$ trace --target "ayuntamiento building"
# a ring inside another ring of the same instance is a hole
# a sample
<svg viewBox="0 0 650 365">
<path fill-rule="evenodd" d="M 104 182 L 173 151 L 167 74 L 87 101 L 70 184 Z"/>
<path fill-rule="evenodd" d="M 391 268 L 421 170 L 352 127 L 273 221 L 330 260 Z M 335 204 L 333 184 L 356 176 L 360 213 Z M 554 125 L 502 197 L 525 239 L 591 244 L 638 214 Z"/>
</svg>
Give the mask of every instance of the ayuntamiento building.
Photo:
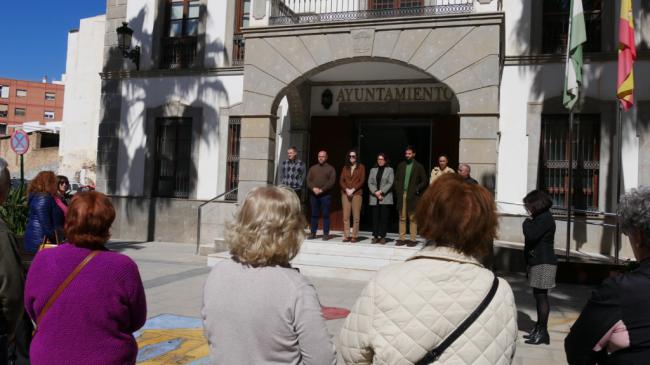
<svg viewBox="0 0 650 365">
<path fill-rule="evenodd" d="M 617 158 L 622 150 L 624 189 L 650 183 L 650 104 L 647 47 L 650 36 L 647 2 L 634 1 L 639 57 L 636 66 L 636 105 L 623 119 L 623 146 L 616 146 L 616 1 L 584 0 L 588 36 L 583 97 L 578 104 L 574 139 L 568 140 L 568 112 L 561 106 L 568 13 L 568 1 L 426 0 L 109 0 L 107 5 L 101 113 L 98 144 L 97 188 L 112 195 L 119 213 L 112 235 L 120 239 L 200 242 L 201 251 L 210 252 L 223 235 L 223 224 L 250 188 L 273 183 L 288 146 L 298 146 L 301 160 L 314 163 L 318 149 L 328 150 L 332 164 L 339 168 L 348 149 L 358 148 L 362 162 L 371 166 L 377 152 L 387 152 L 395 166 L 408 143 L 416 147 L 418 160 L 430 169 L 440 153 L 448 155 L 453 169 L 460 163 L 470 163 L 473 177 L 494 193 L 501 213 L 500 241 L 521 243 L 522 198 L 530 189 L 541 188 L 551 193 L 558 207 L 567 207 L 568 148 L 573 148 L 574 208 L 606 213 L 615 210 Z M 615 238 L 611 220 L 598 212 L 577 216 L 571 233 L 573 250 L 613 256 Z M 140 70 L 117 49 L 116 29 L 125 21 L 133 31 L 133 44 L 140 47 Z M 558 223 L 557 247 L 564 247 L 565 225 Z M 623 244 L 621 257 L 631 256 L 630 250 Z M 333 223 L 341 214 L 334 209 Z"/>
</svg>

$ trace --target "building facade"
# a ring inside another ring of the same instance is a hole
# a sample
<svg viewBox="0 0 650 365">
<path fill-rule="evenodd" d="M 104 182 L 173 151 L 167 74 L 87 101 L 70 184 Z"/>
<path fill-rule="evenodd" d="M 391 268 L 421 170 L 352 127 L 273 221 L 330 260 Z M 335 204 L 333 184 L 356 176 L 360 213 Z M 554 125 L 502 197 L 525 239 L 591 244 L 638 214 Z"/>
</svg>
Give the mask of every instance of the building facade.
<svg viewBox="0 0 650 365">
<path fill-rule="evenodd" d="M 6 135 L 11 133 L 16 127 L 21 125 L 26 122 L 38 122 L 42 124 L 49 122 L 58 121 L 62 120 L 64 99 L 64 85 L 60 83 L 48 83 L 46 79 L 41 82 L 8 79 L 0 77 L 0 135 Z"/>
<path fill-rule="evenodd" d="M 339 168 L 348 149 L 358 148 L 362 162 L 371 165 L 377 152 L 387 152 L 396 165 L 407 143 L 416 146 L 416 158 L 430 170 L 440 154 L 447 155 L 453 168 L 464 162 L 472 165 L 472 176 L 495 194 L 501 216 L 500 239 L 504 244 L 521 244 L 521 223 L 525 213 L 520 201 L 528 191 L 538 187 L 552 193 L 560 222 L 569 199 L 567 149 L 573 145 L 574 207 L 588 212 L 577 215 L 570 234 L 572 250 L 613 257 L 616 240 L 607 213 L 615 209 L 617 170 L 622 169 L 625 189 L 650 183 L 650 171 L 643 157 L 648 147 L 647 89 L 637 89 L 635 109 L 623 116 L 623 145 L 615 146 L 616 7 L 609 1 L 584 1 L 588 23 L 584 91 L 577 108 L 574 139 L 568 141 L 568 112 L 561 107 L 568 9 L 564 1 L 432 0 L 346 0 L 342 1 L 268 0 L 108 0 L 98 144 L 98 189 L 111 193 L 119 211 L 115 232 L 118 238 L 199 242 L 207 252 L 222 235 L 223 222 L 235 208 L 232 203 L 256 186 L 275 183 L 278 168 L 288 146 L 297 146 L 303 160 L 313 164 L 318 150 L 329 150 L 331 163 Z M 647 60 L 644 48 L 648 38 L 647 3 L 636 0 L 639 59 L 636 65 L 637 85 L 645 85 Z M 115 29 L 125 21 L 133 31 L 133 44 L 140 47 L 139 69 L 118 50 Z M 562 248 L 566 227 L 558 222 L 557 246 Z M 333 222 L 341 221 L 339 207 L 334 207 Z M 618 251 L 624 258 L 632 254 L 625 245 Z"/>
</svg>

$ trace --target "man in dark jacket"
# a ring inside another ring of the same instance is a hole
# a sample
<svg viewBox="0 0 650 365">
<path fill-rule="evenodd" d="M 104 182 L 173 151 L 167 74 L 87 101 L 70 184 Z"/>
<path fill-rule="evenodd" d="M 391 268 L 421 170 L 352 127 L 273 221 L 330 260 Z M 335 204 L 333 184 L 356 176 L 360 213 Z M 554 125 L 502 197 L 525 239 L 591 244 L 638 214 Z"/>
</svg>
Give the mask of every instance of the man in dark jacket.
<svg viewBox="0 0 650 365">
<path fill-rule="evenodd" d="M 23 298 L 24 278 L 22 265 L 17 243 L 15 237 L 9 230 L 5 222 L 0 217 L 0 365 L 8 364 L 9 358 L 9 343 L 13 342 L 16 329 L 23 315 Z M 0 158 L 0 205 L 4 204 L 8 196 L 10 188 L 10 175 L 8 170 L 6 161 Z"/>
<path fill-rule="evenodd" d="M 331 195 L 331 190 L 334 186 L 336 179 L 336 173 L 333 167 L 327 163 L 328 155 L 326 151 L 320 151 L 318 154 L 318 163 L 310 167 L 307 177 L 307 186 L 310 193 L 311 219 L 311 231 L 310 238 L 314 240 L 318 227 L 319 217 L 322 213 L 323 221 L 323 240 L 329 240 Z"/>
<path fill-rule="evenodd" d="M 396 243 L 397 246 L 407 245 L 410 247 L 416 246 L 417 226 L 415 215 L 416 208 L 419 198 L 427 187 L 429 182 L 427 174 L 423 166 L 415 160 L 415 149 L 411 146 L 407 146 L 405 150 L 405 160 L 398 165 L 395 180 L 395 195 L 397 202 L 396 206 L 399 213 L 399 239 Z M 407 218 L 410 224 L 410 240 L 405 240 L 406 232 Z"/>
</svg>

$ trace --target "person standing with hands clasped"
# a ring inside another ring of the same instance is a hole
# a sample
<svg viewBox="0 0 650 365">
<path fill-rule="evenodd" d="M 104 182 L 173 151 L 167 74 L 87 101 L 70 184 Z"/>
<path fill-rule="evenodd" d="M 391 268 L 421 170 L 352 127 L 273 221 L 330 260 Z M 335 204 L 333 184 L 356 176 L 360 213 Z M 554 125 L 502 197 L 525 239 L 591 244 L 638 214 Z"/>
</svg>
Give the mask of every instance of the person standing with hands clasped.
<svg viewBox="0 0 650 365">
<path fill-rule="evenodd" d="M 329 240 L 331 196 L 331 190 L 334 186 L 336 179 L 336 173 L 333 167 L 327 163 L 328 155 L 326 151 L 320 151 L 318 154 L 318 163 L 314 165 L 309 169 L 307 177 L 307 186 L 310 192 L 311 221 L 310 225 L 311 233 L 309 237 L 311 239 L 316 238 L 317 228 L 318 230 L 319 215 L 323 216 L 323 240 Z"/>
<path fill-rule="evenodd" d="M 365 180 L 365 169 L 364 165 L 358 162 L 358 154 L 354 149 L 348 152 L 346 163 L 342 170 L 339 181 L 341 189 L 341 193 L 343 213 L 344 230 L 343 235 L 344 235 L 343 242 L 349 242 L 356 243 L 358 240 L 358 235 L 361 211 L 363 187 Z M 352 213 L 353 219 L 353 226 L 352 235 L 350 238 L 350 213 Z"/>
<path fill-rule="evenodd" d="M 386 236 L 389 214 L 390 216 L 390 207 L 393 203 L 393 195 L 392 191 L 394 180 L 394 173 L 392 168 L 388 166 L 387 156 L 383 153 L 378 153 L 376 161 L 376 166 L 371 169 L 368 180 L 368 186 L 370 193 L 369 198 L 369 202 L 372 212 L 373 236 L 372 243 L 386 244 Z"/>
<path fill-rule="evenodd" d="M 405 245 L 412 247 L 417 245 L 417 224 L 415 214 L 420 196 L 428 186 L 428 181 L 426 172 L 423 166 L 415 160 L 415 149 L 411 146 L 407 146 L 405 150 L 405 160 L 398 165 L 395 180 L 395 186 L 397 202 L 397 207 L 399 214 L 399 239 L 396 243 L 397 246 Z M 410 229 L 410 241 L 405 239 L 406 233 L 407 220 L 409 221 Z"/>
<path fill-rule="evenodd" d="M 536 301 L 537 311 L 537 322 L 534 328 L 529 334 L 524 336 L 526 344 L 550 344 L 550 339 L 547 327 L 550 309 L 548 297 L 548 290 L 555 287 L 555 278 L 557 270 L 557 260 L 554 250 L 554 237 L 556 228 L 554 219 L 551 212 L 552 200 L 547 194 L 539 190 L 533 190 L 523 199 L 524 205 L 531 216 L 524 221 L 522 226 L 525 239 L 524 255 L 527 267 L 529 285 L 533 288 L 533 293 Z"/>
</svg>

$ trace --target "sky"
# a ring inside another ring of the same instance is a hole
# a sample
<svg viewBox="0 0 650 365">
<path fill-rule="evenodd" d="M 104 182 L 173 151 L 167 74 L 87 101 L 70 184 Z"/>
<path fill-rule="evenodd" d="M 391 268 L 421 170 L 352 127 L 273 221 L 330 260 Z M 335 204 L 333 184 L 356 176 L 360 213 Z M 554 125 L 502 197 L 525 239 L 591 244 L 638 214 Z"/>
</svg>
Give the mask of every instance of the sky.
<svg viewBox="0 0 650 365">
<path fill-rule="evenodd" d="M 0 55 L 0 77 L 23 80 L 40 81 L 46 74 L 49 80 L 60 80 L 61 76 L 65 71 L 68 32 L 73 29 L 78 29 L 80 19 L 105 14 L 106 0 L 24 0 L 22 1 L 2 1 L 1 13 L 2 17 L 1 25 L 3 30 L 2 45 L 2 51 Z"/>
</svg>

